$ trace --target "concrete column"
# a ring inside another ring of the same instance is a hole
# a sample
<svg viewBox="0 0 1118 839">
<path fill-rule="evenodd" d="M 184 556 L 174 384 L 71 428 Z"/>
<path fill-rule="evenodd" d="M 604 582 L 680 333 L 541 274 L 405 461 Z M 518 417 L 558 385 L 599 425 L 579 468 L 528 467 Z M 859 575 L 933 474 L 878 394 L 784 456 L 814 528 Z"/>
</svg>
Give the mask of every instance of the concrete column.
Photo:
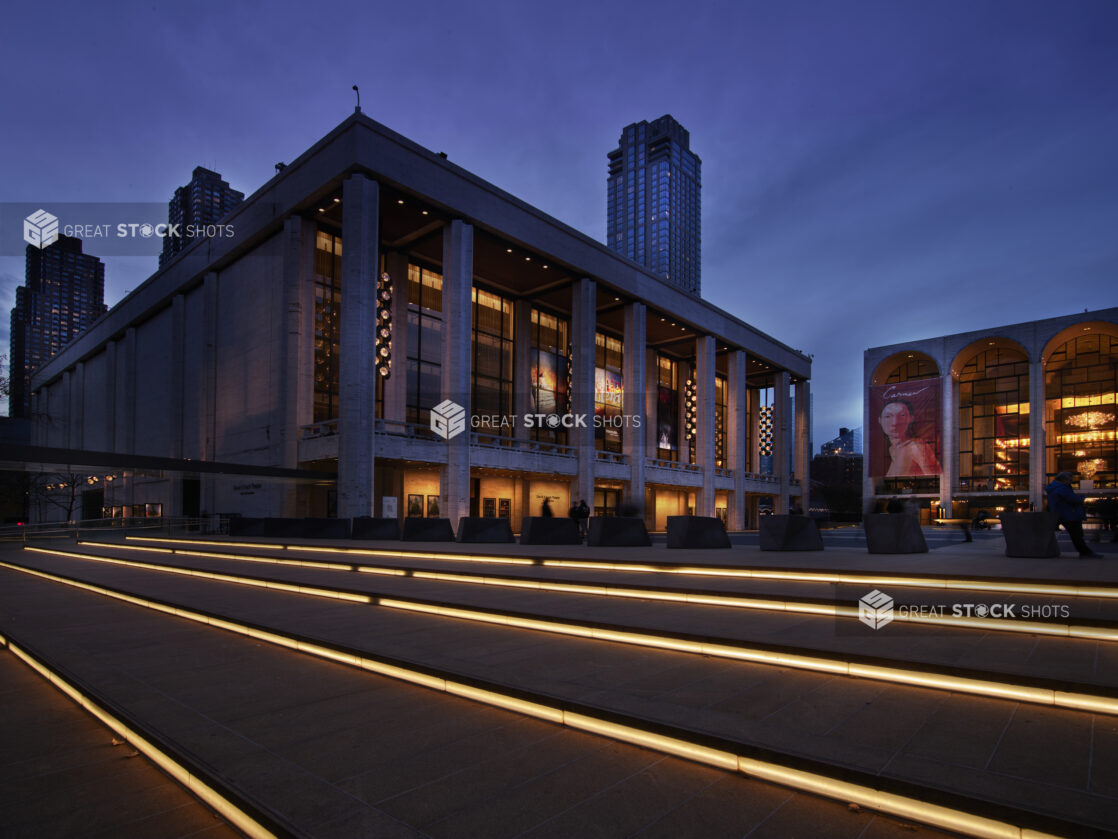
<svg viewBox="0 0 1118 839">
<path fill-rule="evenodd" d="M 746 381 L 747 357 L 745 351 L 735 350 L 729 353 L 727 370 L 726 458 L 727 468 L 732 469 L 734 487 L 728 510 L 728 525 L 730 530 L 742 530 L 746 528 L 745 487 L 745 476 L 747 469 L 747 448 L 750 439 L 749 424 L 750 419 L 746 396 Z"/>
<path fill-rule="evenodd" d="M 185 393 L 185 295 L 180 293 L 172 297 L 170 346 L 171 358 L 168 373 L 170 377 L 170 403 L 167 407 L 167 432 L 170 442 L 168 455 L 173 458 L 183 458 L 183 432 Z M 173 507 L 174 514 L 178 514 L 178 508 Z"/>
<path fill-rule="evenodd" d="M 374 350 L 377 295 L 379 220 L 379 184 L 363 175 L 355 174 L 346 179 L 343 186 L 343 251 L 341 269 L 339 400 L 338 492 L 337 513 L 339 518 L 374 515 L 374 417 L 375 387 Z"/>
<path fill-rule="evenodd" d="M 795 388 L 795 427 L 794 472 L 801 485 L 800 505 L 806 515 L 810 508 L 811 417 L 810 384 L 807 380 L 797 381 Z"/>
<path fill-rule="evenodd" d="M 117 342 L 113 340 L 108 340 L 105 346 L 105 366 L 106 370 L 104 411 L 106 416 L 105 447 L 107 451 L 114 451 L 116 439 L 116 415 L 118 400 L 116 384 L 117 380 L 117 372 L 116 368 L 117 360 Z"/>
<path fill-rule="evenodd" d="M 634 419 L 630 419 L 631 425 L 623 430 L 623 453 L 628 457 L 630 465 L 630 486 L 628 496 L 622 502 L 640 507 L 647 523 L 653 511 L 645 510 L 645 489 L 646 445 L 651 436 L 655 446 L 655 422 L 656 388 L 648 386 L 646 330 L 646 308 L 643 303 L 635 302 L 626 305 L 624 315 L 623 360 L 623 415 L 640 418 L 642 428 L 636 428 Z"/>
<path fill-rule="evenodd" d="M 572 289 L 571 343 L 572 347 L 572 414 L 586 416 L 586 427 L 571 428 L 571 444 L 576 448 L 578 459 L 577 498 L 572 498 L 573 505 L 584 499 L 588 505 L 593 505 L 594 477 L 596 458 L 593 427 L 596 355 L 596 283 L 588 278 L 582 278 L 574 282 Z"/>
<path fill-rule="evenodd" d="M 203 278 L 202 291 L 202 363 L 200 403 L 198 407 L 198 414 L 201 424 L 199 436 L 200 446 L 200 459 L 205 460 L 216 460 L 216 405 L 218 388 L 217 351 L 218 274 L 214 272 L 207 272 Z M 217 480 L 214 476 L 203 476 L 201 487 L 201 509 L 210 514 L 218 513 Z"/>
<path fill-rule="evenodd" d="M 407 254 L 394 252 L 385 255 L 386 270 L 392 279 L 393 296 L 392 303 L 391 374 L 385 383 L 384 398 L 384 420 L 402 423 L 406 421 L 407 411 L 407 381 L 409 268 Z"/>
<path fill-rule="evenodd" d="M 514 438 L 523 440 L 530 439 L 530 430 L 524 425 L 523 417 L 532 411 L 532 390 L 534 383 L 531 377 L 531 301 L 526 299 L 514 300 L 513 327 L 514 353 L 513 396 L 513 412 L 517 415 L 514 430 Z M 578 494 L 575 488 L 571 491 Z"/>
<path fill-rule="evenodd" d="M 119 442 L 117 452 L 129 454 L 136 454 L 136 412 L 137 390 L 137 335 L 135 326 L 126 329 L 124 340 L 124 394 L 121 409 L 118 413 Z"/>
<path fill-rule="evenodd" d="M 774 500 L 774 514 L 785 514 L 789 512 L 788 503 L 788 496 L 790 488 L 790 471 L 789 466 L 792 440 L 791 435 L 792 418 L 790 408 L 790 375 L 786 370 L 775 374 L 773 430 L 773 472 L 778 481 L 778 496 Z"/>
<path fill-rule="evenodd" d="M 316 227 L 313 222 L 298 216 L 292 216 L 285 220 L 283 235 L 282 289 L 279 298 L 279 362 L 275 369 L 274 389 L 276 393 L 279 463 L 286 468 L 297 468 L 301 428 L 313 420 L 314 310 L 313 267 Z M 282 514 L 289 517 L 298 516 L 298 492 L 295 484 L 289 484 L 283 493 Z"/>
<path fill-rule="evenodd" d="M 711 336 L 701 336 L 696 339 L 696 364 L 694 373 L 697 391 L 697 415 L 698 423 L 696 443 L 696 456 L 703 473 L 703 485 L 696 495 L 696 514 L 702 516 L 710 517 L 715 515 L 716 394 L 715 339 Z"/>
<path fill-rule="evenodd" d="M 959 384 L 949 370 L 941 379 L 942 412 L 941 417 L 942 439 L 941 465 L 942 469 L 939 485 L 939 495 L 940 515 L 950 517 L 952 513 L 952 502 L 954 489 L 959 483 L 958 431 L 959 423 Z"/>
<path fill-rule="evenodd" d="M 85 366 L 84 362 L 78 362 L 71 371 L 65 373 L 68 407 L 66 414 L 68 426 L 67 433 L 67 447 L 74 449 L 82 449 L 84 445 L 84 414 Z"/>
<path fill-rule="evenodd" d="M 1047 483 L 1046 466 L 1046 432 L 1045 428 L 1046 386 L 1043 360 L 1037 359 L 1029 363 L 1029 386 L 1030 402 L 1029 425 L 1029 499 L 1035 510 L 1044 510 L 1044 489 Z"/>
<path fill-rule="evenodd" d="M 470 437 L 469 419 L 471 414 L 473 227 L 459 220 L 453 220 L 443 231 L 443 290 L 442 294 L 444 335 L 442 359 L 442 398 L 451 400 L 466 409 L 467 429 L 447 441 L 447 463 L 441 467 L 441 512 L 455 527 L 460 518 L 469 515 L 470 493 Z"/>
</svg>

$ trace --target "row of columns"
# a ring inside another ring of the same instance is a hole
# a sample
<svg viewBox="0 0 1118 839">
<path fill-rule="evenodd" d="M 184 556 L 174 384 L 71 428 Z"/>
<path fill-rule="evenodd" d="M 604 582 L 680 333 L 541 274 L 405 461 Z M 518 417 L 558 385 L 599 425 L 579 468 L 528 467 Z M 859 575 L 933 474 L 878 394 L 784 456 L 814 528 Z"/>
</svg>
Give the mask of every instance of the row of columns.
<svg viewBox="0 0 1118 839">
<path fill-rule="evenodd" d="M 339 395 L 338 516 L 374 515 L 374 462 L 375 372 L 372 364 L 377 307 L 376 299 L 378 208 L 378 183 L 362 175 L 353 175 L 344 182 L 340 376 Z M 473 227 L 456 219 L 444 227 L 442 276 L 443 328 L 441 397 L 468 406 L 471 394 L 473 251 Z M 757 409 L 749 410 L 746 382 L 747 353 L 734 350 L 728 359 L 727 466 L 734 473 L 733 503 L 729 512 L 731 530 L 746 526 L 745 487 L 749 443 L 743 434 L 728 432 L 749 426 L 754 459 L 757 454 Z M 792 453 L 807 509 L 807 467 L 810 455 L 807 383 L 797 383 L 795 425 L 798 430 L 793 449 L 789 373 L 776 374 L 774 470 L 779 477 L 778 512 L 786 512 L 791 486 L 786 465 Z M 593 417 L 595 405 L 597 283 L 582 277 L 572 287 L 571 337 L 572 412 Z M 703 483 L 697 494 L 697 514 L 715 515 L 715 409 L 716 345 L 712 335 L 696 338 L 696 377 L 698 400 L 697 462 L 702 467 Z M 392 305 L 394 374 L 386 381 L 386 419 L 401 422 L 406 401 L 407 255 L 387 254 L 386 267 L 396 286 Z M 630 499 L 643 507 L 645 492 L 645 462 L 649 444 L 655 447 L 656 387 L 624 388 L 623 415 L 641 415 L 652 426 L 640 432 L 628 428 L 623 435 L 623 451 L 630 465 Z M 460 434 L 447 441 L 447 460 L 441 471 L 441 511 L 453 521 L 469 514 L 470 482 L 469 433 Z M 647 382 L 646 306 L 638 301 L 627 305 L 624 312 L 623 379 L 625 383 Z M 569 431 L 579 461 L 574 500 L 593 499 L 596 456 L 593 423 Z M 530 301 L 516 301 L 513 315 L 516 358 L 527 359 L 530 351 Z M 530 412 L 531 388 L 529 364 L 516 364 L 514 410 L 519 417 Z M 522 440 L 528 433 L 519 422 L 514 434 Z"/>
</svg>

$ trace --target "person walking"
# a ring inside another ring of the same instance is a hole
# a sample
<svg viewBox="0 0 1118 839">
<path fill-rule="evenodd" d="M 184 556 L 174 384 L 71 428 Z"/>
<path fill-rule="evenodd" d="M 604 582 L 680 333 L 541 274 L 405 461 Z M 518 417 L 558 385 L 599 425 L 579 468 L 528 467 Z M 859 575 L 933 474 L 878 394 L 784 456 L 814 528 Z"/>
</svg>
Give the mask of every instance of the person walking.
<svg viewBox="0 0 1118 839">
<path fill-rule="evenodd" d="M 541 516 L 549 518 L 553 516 L 553 512 L 550 505 L 550 499 L 546 497 L 543 500 L 541 510 Z"/>
<path fill-rule="evenodd" d="M 1086 544 L 1083 534 L 1083 521 L 1087 515 L 1083 498 L 1076 494 L 1072 488 L 1072 473 L 1064 471 L 1056 475 L 1055 480 L 1046 487 L 1049 510 L 1057 515 L 1059 524 L 1064 527 L 1081 558 L 1098 558 L 1102 556 L 1095 552 Z"/>
<path fill-rule="evenodd" d="M 580 535 L 583 539 L 587 538 L 588 532 L 588 520 L 590 516 L 590 510 L 585 499 L 582 499 L 574 510 L 574 516 L 578 523 Z"/>
</svg>

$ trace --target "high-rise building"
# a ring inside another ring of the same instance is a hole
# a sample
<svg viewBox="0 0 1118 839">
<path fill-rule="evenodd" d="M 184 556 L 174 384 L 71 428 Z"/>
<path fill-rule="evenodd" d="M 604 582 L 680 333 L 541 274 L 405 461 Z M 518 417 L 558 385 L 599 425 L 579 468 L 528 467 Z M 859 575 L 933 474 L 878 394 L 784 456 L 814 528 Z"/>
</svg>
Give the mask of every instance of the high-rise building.
<svg viewBox="0 0 1118 839">
<path fill-rule="evenodd" d="M 820 455 L 862 454 L 862 428 L 852 429 L 841 427 L 839 431 L 839 436 L 832 440 L 820 446 Z"/>
<path fill-rule="evenodd" d="M 44 248 L 28 245 L 26 251 L 25 285 L 16 289 L 16 303 L 11 312 L 10 349 L 11 353 L 9 415 L 13 417 L 27 417 L 30 413 L 30 374 L 72 341 L 106 311 L 104 303 L 104 265 L 97 257 L 82 253 L 82 240 L 60 235 L 55 242 Z"/>
<path fill-rule="evenodd" d="M 696 295 L 700 294 L 701 186 L 701 159 L 689 149 L 689 133 L 669 114 L 650 123 L 644 120 L 624 127 L 618 148 L 609 153 L 607 225 L 607 243 L 609 247 L 664 277 L 677 286 Z"/>
<path fill-rule="evenodd" d="M 177 188 L 168 206 L 168 224 L 179 226 L 180 236 L 168 236 L 163 239 L 163 248 L 159 261 L 161 267 L 192 242 L 191 230 L 218 223 L 244 200 L 244 193 L 231 188 L 219 173 L 197 166 L 193 171 L 191 180 L 187 185 Z"/>
</svg>

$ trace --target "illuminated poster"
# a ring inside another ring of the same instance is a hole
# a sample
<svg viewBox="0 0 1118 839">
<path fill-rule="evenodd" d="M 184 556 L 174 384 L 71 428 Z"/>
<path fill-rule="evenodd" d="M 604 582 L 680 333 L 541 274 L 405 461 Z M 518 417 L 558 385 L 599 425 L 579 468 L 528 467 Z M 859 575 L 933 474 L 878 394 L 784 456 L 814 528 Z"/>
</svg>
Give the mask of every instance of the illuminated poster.
<svg viewBox="0 0 1118 839">
<path fill-rule="evenodd" d="M 870 387 L 870 426 L 865 434 L 870 441 L 870 458 L 869 473 L 871 477 L 908 477 L 941 475 L 941 418 L 940 379 L 933 378 Z"/>
<path fill-rule="evenodd" d="M 620 418 L 623 406 L 623 383 L 621 373 L 597 366 L 595 374 L 595 437 L 605 441 L 605 451 L 621 451 L 621 427 L 614 421 Z"/>
<path fill-rule="evenodd" d="M 568 363 L 566 358 L 537 350 L 532 350 L 532 358 L 531 377 L 533 384 L 532 392 L 533 412 L 543 414 L 561 414 L 567 411 L 567 387 Z"/>
<path fill-rule="evenodd" d="M 658 389 L 657 420 L 657 431 L 658 449 L 668 451 L 676 451 L 676 442 L 678 434 L 678 404 L 676 391 L 661 385 Z"/>
</svg>

